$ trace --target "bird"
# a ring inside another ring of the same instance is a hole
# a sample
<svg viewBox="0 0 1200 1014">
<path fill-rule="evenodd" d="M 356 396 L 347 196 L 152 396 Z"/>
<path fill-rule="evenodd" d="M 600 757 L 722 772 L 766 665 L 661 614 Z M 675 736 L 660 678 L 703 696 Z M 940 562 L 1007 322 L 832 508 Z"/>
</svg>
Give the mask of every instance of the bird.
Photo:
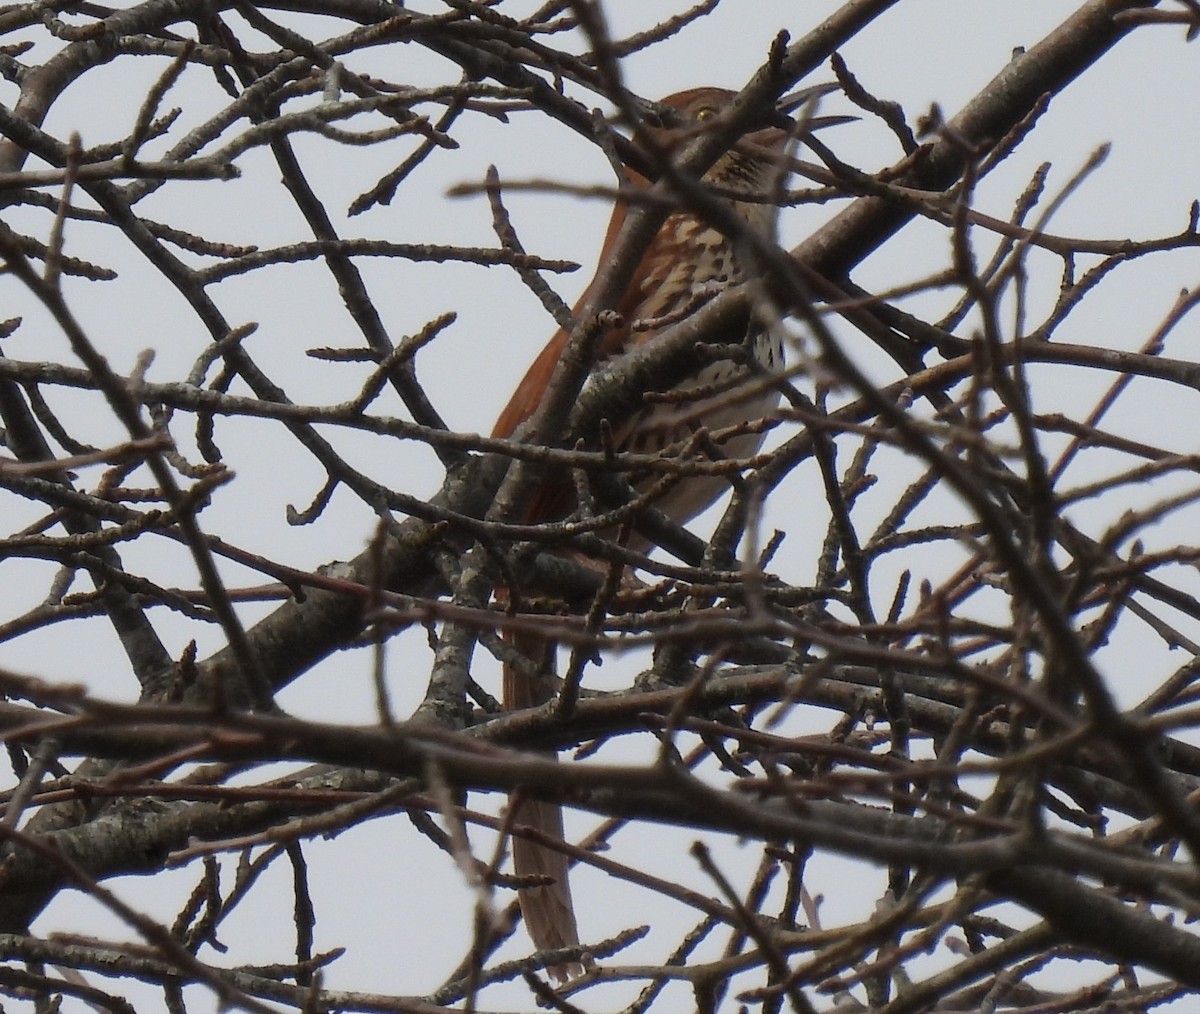
<svg viewBox="0 0 1200 1014">
<path fill-rule="evenodd" d="M 710 296 L 753 275 L 745 238 L 727 234 L 684 205 L 670 212 L 647 247 L 615 309 L 619 321 L 600 341 L 595 367 L 602 367 L 649 343 Z M 755 375 L 782 369 L 784 354 L 781 330 L 750 322 L 743 334 L 726 336 L 756 361 L 757 369 L 746 364 L 744 355 L 705 361 L 676 391 L 696 394 L 647 402 L 623 419 L 610 421 L 614 450 L 651 454 L 679 448 L 701 425 L 711 431 L 764 418 L 778 406 L 779 392 Z M 769 120 L 742 136 L 701 177 L 746 227 L 773 240 L 778 208 L 769 198 L 786 173 L 781 167 L 797 127 L 784 114 L 829 87 L 819 86 L 782 99 Z M 580 947 L 568 876 L 569 859 L 561 853 L 516 835 L 512 836 L 513 864 L 517 876 L 542 878 L 544 885 L 518 888 L 518 899 L 526 929 L 538 952 Z M 701 86 L 669 95 L 659 103 L 668 113 L 657 122 L 640 122 L 633 135 L 634 143 L 667 158 L 728 110 L 737 93 Z M 503 666 L 503 707 L 508 711 L 537 707 L 554 697 L 553 645 L 544 638 L 524 633 L 507 635 L 512 645 L 532 663 L 532 667 Z M 537 412 L 570 335 L 561 327 L 532 363 L 493 427 L 493 437 L 510 438 Z M 686 523 L 718 500 L 730 483 L 720 476 L 689 476 L 671 487 L 653 505 L 676 523 Z M 575 507 L 570 481 L 549 479 L 528 500 L 523 520 L 527 525 L 562 519 Z M 513 820 L 560 841 L 563 837 L 562 811 L 558 804 L 517 796 Z M 761 427 L 737 433 L 720 448 L 726 457 L 743 458 L 757 453 L 763 438 Z M 603 268 L 629 211 L 630 202 L 617 195 L 598 261 Z M 546 970 L 560 983 L 576 977 L 585 970 L 580 960 L 551 965 Z M 648 178 L 626 166 L 625 193 L 650 186 Z M 595 280 L 575 306 L 576 316 L 589 301 Z M 738 200 L 730 191 L 753 195 L 756 200 Z M 806 132 L 816 125 L 811 118 L 802 125 Z"/>
</svg>

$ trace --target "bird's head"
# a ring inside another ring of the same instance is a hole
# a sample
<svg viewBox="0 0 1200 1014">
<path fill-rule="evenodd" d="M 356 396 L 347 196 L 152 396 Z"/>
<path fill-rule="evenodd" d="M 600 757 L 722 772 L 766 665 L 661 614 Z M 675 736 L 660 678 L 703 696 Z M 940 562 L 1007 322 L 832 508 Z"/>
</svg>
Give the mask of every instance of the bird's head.
<svg viewBox="0 0 1200 1014">
<path fill-rule="evenodd" d="M 704 176 L 707 180 L 733 186 L 746 185 L 757 186 L 764 182 L 766 173 L 776 166 L 790 143 L 818 129 L 850 121 L 853 117 L 812 115 L 815 104 L 823 96 L 837 89 L 835 84 L 818 84 L 784 96 L 741 136 Z M 647 109 L 634 135 L 634 142 L 671 157 L 702 132 L 718 127 L 732 108 L 737 92 L 717 87 L 699 87 L 671 94 Z"/>
</svg>

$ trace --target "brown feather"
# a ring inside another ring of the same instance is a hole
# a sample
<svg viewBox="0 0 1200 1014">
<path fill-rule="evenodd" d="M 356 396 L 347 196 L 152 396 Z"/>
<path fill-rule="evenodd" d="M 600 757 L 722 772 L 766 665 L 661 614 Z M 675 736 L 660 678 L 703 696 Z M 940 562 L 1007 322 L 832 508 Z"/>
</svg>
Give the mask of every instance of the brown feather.
<svg viewBox="0 0 1200 1014">
<path fill-rule="evenodd" d="M 700 289 L 737 282 L 740 278 L 735 244 L 687 212 L 672 213 L 647 249 L 615 309 L 624 321 L 605 335 L 598 350 L 600 363 L 655 338 L 654 329 L 633 332 L 630 325 L 638 318 L 655 318 L 687 306 Z M 550 886 L 520 889 L 519 901 L 530 937 L 539 951 L 579 945 L 568 877 L 569 860 L 561 853 L 514 836 L 513 853 L 516 874 L 552 877 Z M 693 416 L 714 427 L 763 416 L 777 405 L 777 396 L 770 392 L 741 401 L 726 394 L 673 405 L 649 405 L 613 426 L 620 448 L 652 443 L 657 447 L 691 431 Z M 568 341 L 567 331 L 559 329 L 528 369 L 494 427 L 493 436 L 510 437 L 537 412 Z M 517 709 L 541 706 L 553 696 L 553 643 L 527 633 L 505 637 L 544 674 L 537 680 L 509 665 L 504 666 L 504 708 Z M 789 136 L 779 128 L 767 128 L 746 136 L 753 146 L 738 146 L 721 158 L 705 178 L 731 187 L 760 187 L 772 166 L 748 150 L 781 152 Z M 718 112 L 734 94 L 720 89 L 691 89 L 663 100 L 692 119 L 690 127 L 671 129 L 641 128 L 634 140 L 652 138 L 660 149 L 670 152 L 703 127 L 699 113 Z M 681 524 L 704 510 L 729 487 L 725 480 L 681 482 L 660 506 Z M 522 516 L 523 523 L 539 523 L 564 518 L 575 504 L 571 483 L 551 477 L 533 496 Z M 563 837 L 562 813 L 558 805 L 521 797 L 514 820 L 557 840 Z M 708 390 L 733 387 L 750 376 L 748 369 L 729 362 L 707 365 L 692 383 Z M 770 206 L 745 201 L 734 206 L 752 227 L 772 231 L 775 211 Z M 774 337 L 755 333 L 750 349 L 769 368 L 779 366 L 783 351 Z M 615 204 L 601 254 L 610 250 L 625 221 L 629 204 L 620 198 Z M 755 453 L 762 437 L 752 434 L 730 442 L 726 449 L 732 457 Z M 548 969 L 559 981 L 582 973 L 583 965 L 572 963 Z M 646 178 L 626 169 L 629 186 L 648 187 Z M 541 433 L 535 439 L 553 446 L 560 435 Z M 591 296 L 591 286 L 574 306 L 577 316 Z"/>
</svg>

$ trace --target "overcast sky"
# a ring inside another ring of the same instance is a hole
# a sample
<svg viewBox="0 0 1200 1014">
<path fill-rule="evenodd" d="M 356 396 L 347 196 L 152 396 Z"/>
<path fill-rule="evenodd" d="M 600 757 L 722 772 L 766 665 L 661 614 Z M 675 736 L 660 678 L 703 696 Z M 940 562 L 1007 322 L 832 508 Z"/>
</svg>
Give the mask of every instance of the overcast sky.
<svg viewBox="0 0 1200 1014">
<path fill-rule="evenodd" d="M 1107 159 L 1056 215 L 1051 230 L 1060 234 L 1144 238 L 1179 232 L 1199 191 L 1200 131 L 1195 127 L 1200 65 L 1178 27 L 1140 30 L 1054 102 L 1027 145 L 980 189 L 979 208 L 1005 218 L 1039 162 L 1051 161 L 1050 190 L 1063 186 L 1103 142 L 1113 145 Z M 325 985 L 417 993 L 432 987 L 453 968 L 471 900 L 455 868 L 396 817 L 351 832 L 336 842 L 308 845 L 320 918 L 318 948 L 349 943 L 351 950 L 328 974 Z M 503 270 L 363 260 L 362 268 L 393 338 L 414 333 L 437 314 L 455 309 L 459 320 L 417 360 L 434 405 L 455 429 L 485 432 L 554 325 L 534 298 Z M 1022 47 L 1030 47 L 1079 6 L 1074 0 L 907 0 L 857 38 L 841 53 L 865 87 L 917 116 L 936 104 L 950 117 Z M 468 117 L 455 130 L 462 149 L 426 163 L 391 204 L 339 225 L 345 234 L 410 242 L 494 245 L 486 199 L 445 197 L 454 184 L 480 182 L 490 162 L 504 180 L 552 179 L 605 185 L 609 168 L 595 147 L 535 114 L 516 114 L 508 126 Z M 281 523 L 286 505 L 306 507 L 324 479 L 311 462 L 298 459 L 277 426 L 218 426 L 217 440 L 240 479 L 218 491 L 201 521 L 206 531 L 303 568 L 356 555 L 372 533 L 370 513 L 343 490 L 317 525 L 297 528 Z M 296 402 L 332 403 L 355 394 L 362 371 L 305 359 L 306 347 L 360 345 L 321 266 L 304 263 L 233 279 L 212 290 L 232 324 L 260 323 L 247 347 Z M 122 278 L 106 284 L 70 282 L 71 302 L 116 369 L 127 373 L 143 349 L 155 350 L 151 380 L 181 380 L 208 339 L 182 301 L 112 230 L 71 224 L 66 250 L 118 268 Z M 798 37 L 841 4 L 824 0 L 725 0 L 714 14 L 660 48 L 631 57 L 624 66 L 628 87 L 649 98 L 704 83 L 738 89 L 754 73 L 780 29 Z M 278 171 L 260 149 L 240 160 L 240 180 L 166 188 L 140 206 L 141 213 L 231 243 L 280 244 L 308 237 L 277 183 Z M 1130 268 L 1138 282 L 1099 290 L 1059 338 L 1119 348 L 1138 349 L 1182 288 L 1193 286 L 1200 271 L 1199 254 Z M 0 665 L 55 680 L 87 682 L 97 694 L 131 701 L 137 689 L 105 620 L 69 632 L 62 625 L 0 644 Z M 506 201 L 528 251 L 578 261 L 582 270 L 551 282 L 571 302 L 590 278 L 609 209 L 604 203 L 559 195 L 511 194 Z M 63 97 L 44 127 L 58 137 L 78 129 L 87 146 L 122 137 L 136 100 L 164 63 L 118 60 Z M 374 719 L 368 656 L 361 652 L 336 655 L 284 693 L 280 703 L 297 714 L 350 723 Z M 331 212 L 339 213 L 399 159 L 393 148 L 345 149 L 308 137 L 296 145 Z M 1195 396 L 1142 381 L 1118 415 L 1120 432 L 1192 452 Z M 259 939 L 258 926 L 288 921 L 285 869 L 279 865 L 222 935 L 241 960 L 286 961 L 276 941 Z M 855 280 L 876 289 L 910 280 L 913 264 L 942 266 L 949 256 L 942 230 L 913 226 L 860 269 Z M 380 463 L 378 441 L 336 438 L 348 458 L 407 492 L 431 493 L 441 478 L 431 454 L 401 445 Z M 626 925 L 646 896 L 582 870 L 575 887 L 584 937 L 598 939 Z M 420 701 L 430 661 L 423 630 L 401 636 L 389 651 L 389 678 L 398 714 Z M 353 68 L 417 84 L 458 78 L 441 59 L 410 45 L 379 48 Z M 0 284 L 25 324 L 3 347 L 12 359 L 71 358 L 10 277 Z M 872 172 L 898 159 L 895 144 L 875 124 L 859 123 L 826 135 L 842 159 Z M 128 567 L 171 585 L 196 587 L 190 561 L 164 540 L 142 541 L 128 549 Z M 185 112 L 160 151 L 224 103 L 211 75 L 189 71 L 166 100 Z M 4 618 L 31 606 L 47 594 L 49 572 L 42 564 L 4 560 Z M 1035 376 L 1042 411 L 1067 410 L 1108 383 L 1046 369 Z M 63 898 L 36 925 L 130 936 L 87 902 Z M 633 34 L 685 5 L 674 1 L 606 2 L 613 36 Z M 71 393 L 54 403 L 94 441 L 124 436 L 99 401 Z M 203 656 L 223 643 L 219 630 L 159 610 L 153 619 L 173 653 L 195 638 Z M 868 915 L 881 881 L 856 867 L 853 888 L 826 901 L 830 922 Z M 618 838 L 618 848 L 676 865 L 664 872 L 687 879 L 661 833 L 689 841 L 696 835 L 639 828 Z M 120 884 L 123 895 L 169 919 L 195 878 L 191 870 L 174 876 L 177 896 L 150 898 L 145 881 Z M 1030 259 L 1035 318 L 1058 290 L 1058 265 L 1037 255 Z M 780 229 L 794 244 L 831 211 L 798 208 L 785 214 Z M 1166 354 L 1194 358 L 1197 329 L 1189 320 L 1172 338 Z M 9 532 L 41 513 L 9 495 L 3 507 Z M 345 862 L 360 856 L 365 874 L 357 896 L 345 899 Z M 954 296 L 931 293 L 909 301 L 912 312 L 933 315 Z M 229 566 L 230 584 L 259 584 L 262 577 Z M 693 914 L 646 912 L 678 930 Z M 508 1 L 502 9 L 516 17 L 540 4 Z M 737 843 L 720 842 L 718 856 L 736 863 Z M 886 376 L 887 365 L 863 348 L 867 367 Z M 644 756 L 649 745 L 622 743 L 623 757 Z M 1114 660 L 1136 656 L 1138 645 L 1117 644 Z M 518 938 L 501 955 L 516 958 L 528 945 Z M 245 606 L 247 624 L 272 606 Z M 582 815 L 570 827 L 581 834 L 595 821 Z M 441 10 L 436 0 L 421 0 L 412 10 Z M 834 96 L 821 111 L 847 110 Z M 839 867 L 820 858 L 813 873 Z M 613 1006 L 628 1001 L 628 990 L 614 993 Z M 621 682 L 620 669 L 598 677 Z M 711 890 L 697 871 L 693 886 Z"/>
</svg>

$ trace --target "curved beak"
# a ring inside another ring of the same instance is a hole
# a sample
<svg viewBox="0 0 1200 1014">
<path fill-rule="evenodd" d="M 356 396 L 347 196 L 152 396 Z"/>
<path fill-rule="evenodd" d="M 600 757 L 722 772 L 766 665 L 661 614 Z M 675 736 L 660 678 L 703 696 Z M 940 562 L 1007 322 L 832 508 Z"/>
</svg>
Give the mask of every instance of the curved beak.
<svg viewBox="0 0 1200 1014">
<path fill-rule="evenodd" d="M 816 116 L 812 114 L 821 98 L 842 89 L 836 82 L 825 82 L 803 88 L 782 97 L 776 104 L 772 125 L 793 133 L 799 124 L 798 136 L 803 136 L 816 130 L 856 121 L 858 117 L 842 115 Z"/>
<path fill-rule="evenodd" d="M 841 115 L 817 116 L 813 114 L 817 104 L 822 97 L 841 89 L 836 83 L 822 83 L 810 86 L 782 97 L 777 103 L 768 120 L 768 124 L 744 135 L 743 140 L 759 147 L 783 151 L 792 141 L 801 140 L 823 128 L 856 121 L 858 117 Z"/>
</svg>

